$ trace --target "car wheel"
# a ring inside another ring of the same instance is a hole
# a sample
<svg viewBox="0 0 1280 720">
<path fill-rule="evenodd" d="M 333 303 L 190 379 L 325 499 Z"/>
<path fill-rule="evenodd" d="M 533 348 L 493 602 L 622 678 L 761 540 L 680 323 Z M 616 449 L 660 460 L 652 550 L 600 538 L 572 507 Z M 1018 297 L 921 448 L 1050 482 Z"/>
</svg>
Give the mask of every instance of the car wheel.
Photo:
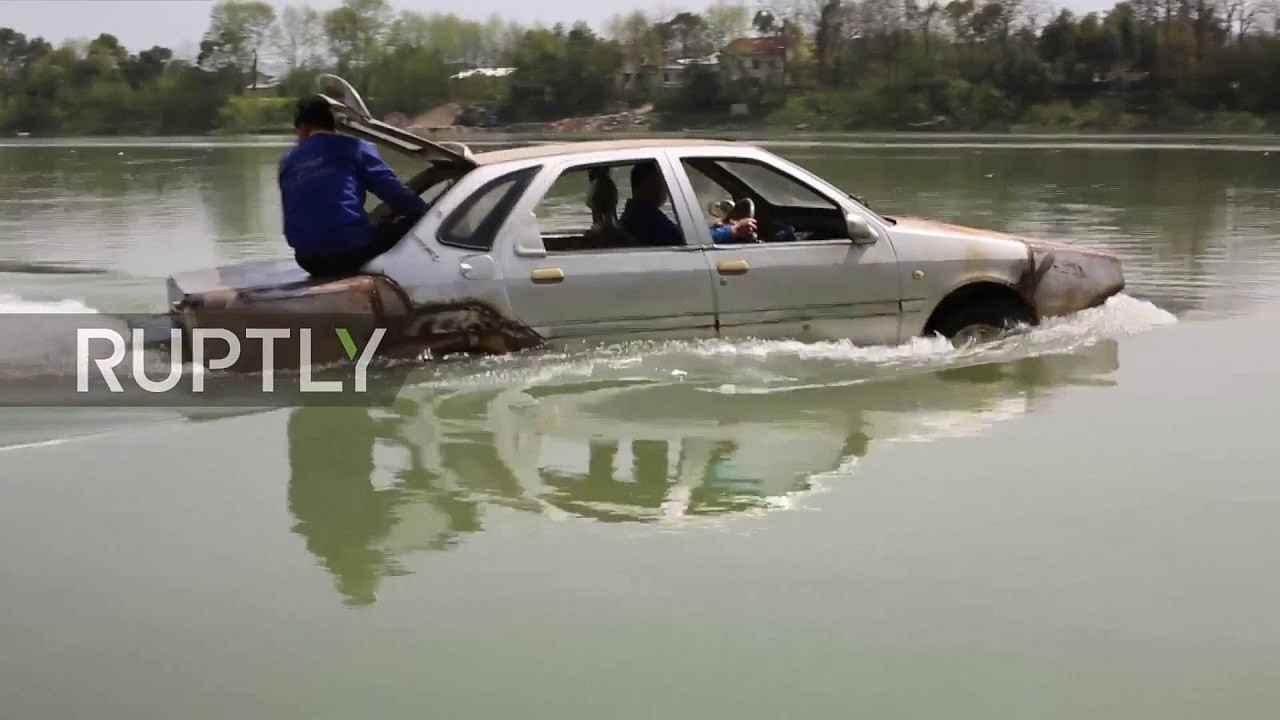
<svg viewBox="0 0 1280 720">
<path fill-rule="evenodd" d="M 1006 336 L 1021 325 L 1030 325 L 1033 321 L 1032 316 L 1023 305 L 1008 299 L 985 298 L 957 307 L 934 324 L 933 330 L 947 338 L 957 347 L 994 341 Z"/>
</svg>

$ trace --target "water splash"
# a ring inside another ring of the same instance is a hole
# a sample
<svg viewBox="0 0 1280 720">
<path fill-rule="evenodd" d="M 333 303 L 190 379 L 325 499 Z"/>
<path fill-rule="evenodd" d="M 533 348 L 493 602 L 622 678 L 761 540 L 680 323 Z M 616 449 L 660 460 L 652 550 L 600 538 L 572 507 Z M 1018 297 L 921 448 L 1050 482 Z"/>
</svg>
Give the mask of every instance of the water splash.
<svg viewBox="0 0 1280 720">
<path fill-rule="evenodd" d="M 450 389 L 547 385 L 608 381 L 699 384 L 704 390 L 729 394 L 750 394 L 853 385 L 915 371 L 928 371 L 1010 361 L 1039 355 L 1071 353 L 1102 341 L 1132 335 L 1178 322 L 1174 315 L 1149 302 L 1122 294 L 1108 299 L 1103 305 L 1064 317 L 1046 319 L 1042 324 L 994 343 L 956 347 L 940 336 L 914 338 L 895 346 L 860 346 L 846 340 L 811 342 L 754 339 L 724 340 L 637 341 L 599 346 L 577 352 L 534 351 L 507 356 L 466 360 L 438 365 L 421 384 Z"/>
<path fill-rule="evenodd" d="M 97 310 L 86 305 L 83 301 L 75 299 L 63 299 L 48 301 L 36 301 L 24 299 L 15 294 L 0 292 L 0 314 L 97 314 Z"/>
</svg>

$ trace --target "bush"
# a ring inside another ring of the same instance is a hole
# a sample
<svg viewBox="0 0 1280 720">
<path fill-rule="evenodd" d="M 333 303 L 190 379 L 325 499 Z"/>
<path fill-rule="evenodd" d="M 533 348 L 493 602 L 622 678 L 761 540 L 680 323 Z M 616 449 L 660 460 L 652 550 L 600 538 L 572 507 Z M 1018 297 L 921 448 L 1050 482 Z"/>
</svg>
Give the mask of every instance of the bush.
<svg viewBox="0 0 1280 720">
<path fill-rule="evenodd" d="M 1244 112 L 1221 111 L 1212 115 L 1209 122 L 1210 127 L 1216 131 L 1230 133 L 1254 133 L 1267 131 L 1267 123 L 1266 119 Z"/>
<path fill-rule="evenodd" d="M 295 101 L 291 98 L 234 96 L 229 98 L 219 111 L 219 128 L 227 132 L 248 133 L 278 131 L 292 126 Z"/>
<path fill-rule="evenodd" d="M 1031 106 L 1023 115 L 1022 122 L 1032 129 L 1039 129 L 1063 131 L 1108 131 L 1129 132 L 1144 129 L 1148 123 L 1142 116 L 1127 112 L 1122 101 L 1112 98 L 1093 100 L 1077 107 L 1064 100 Z"/>
<path fill-rule="evenodd" d="M 979 130 L 1006 126 L 1013 114 L 1014 110 L 1013 105 L 1003 92 L 989 81 L 974 84 L 962 79 L 954 79 L 948 83 L 945 95 L 948 112 L 958 127 Z"/>
</svg>

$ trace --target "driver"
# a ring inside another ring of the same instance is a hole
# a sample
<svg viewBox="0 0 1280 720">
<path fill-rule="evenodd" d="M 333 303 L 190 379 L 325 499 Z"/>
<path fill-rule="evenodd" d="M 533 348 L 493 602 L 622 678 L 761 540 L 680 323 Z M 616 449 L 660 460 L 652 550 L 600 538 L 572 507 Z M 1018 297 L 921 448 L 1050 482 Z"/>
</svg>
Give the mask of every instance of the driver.
<svg viewBox="0 0 1280 720">
<path fill-rule="evenodd" d="M 667 189 L 656 162 L 639 162 L 632 167 L 630 176 L 632 196 L 626 203 L 619 225 L 643 245 L 660 246 L 683 245 L 683 239 L 678 226 L 660 209 L 667 200 Z M 721 224 L 711 229 L 713 242 L 750 241 L 755 237 L 756 222 L 755 218 L 744 218 L 731 223 Z"/>
<path fill-rule="evenodd" d="M 403 233 L 403 223 L 390 223 L 380 228 L 373 228 L 364 209 L 366 189 L 385 202 L 395 214 L 415 219 L 426 213 L 427 205 L 415 192 L 404 185 L 380 157 L 373 145 L 363 140 L 336 134 L 335 118 L 327 102 L 317 95 L 298 102 L 294 121 L 299 143 L 280 161 L 278 176 L 284 216 L 284 233 L 299 265 L 314 277 L 357 273 L 369 260 L 392 248 Z"/>
</svg>

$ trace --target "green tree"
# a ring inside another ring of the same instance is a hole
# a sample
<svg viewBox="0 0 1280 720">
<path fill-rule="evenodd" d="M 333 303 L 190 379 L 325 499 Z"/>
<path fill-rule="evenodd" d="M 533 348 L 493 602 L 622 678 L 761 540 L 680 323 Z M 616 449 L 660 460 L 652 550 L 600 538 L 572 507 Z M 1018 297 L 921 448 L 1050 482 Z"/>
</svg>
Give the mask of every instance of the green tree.
<svg viewBox="0 0 1280 720">
<path fill-rule="evenodd" d="M 369 78 L 368 67 L 376 58 L 391 20 L 392 11 L 386 0 L 343 0 L 343 4 L 324 15 L 324 28 L 330 49 L 337 61 L 337 69 L 340 74 L 349 74 L 356 70 L 366 85 Z"/>
<path fill-rule="evenodd" d="M 748 14 L 744 5 L 726 0 L 720 0 L 707 7 L 703 14 L 708 37 L 715 50 L 719 50 L 732 41 L 745 35 L 751 27 Z"/>
<path fill-rule="evenodd" d="M 671 53 L 677 58 L 689 58 L 702 57 L 711 53 L 714 49 L 707 24 L 701 15 L 688 12 L 681 12 L 665 23 L 659 24 L 659 30 L 666 41 Z"/>
<path fill-rule="evenodd" d="M 256 84 L 260 55 L 265 48 L 273 30 L 276 17 L 274 8 L 269 4 L 260 0 L 221 0 L 211 10 L 209 26 L 200 44 L 198 62 L 201 66 L 212 69 L 231 67 L 235 69 L 252 84 Z"/>
<path fill-rule="evenodd" d="M 153 82 L 161 76 L 167 65 L 172 59 L 173 54 L 170 49 L 158 46 L 153 47 L 127 59 L 123 68 L 124 77 L 131 87 L 138 89 Z"/>
</svg>

